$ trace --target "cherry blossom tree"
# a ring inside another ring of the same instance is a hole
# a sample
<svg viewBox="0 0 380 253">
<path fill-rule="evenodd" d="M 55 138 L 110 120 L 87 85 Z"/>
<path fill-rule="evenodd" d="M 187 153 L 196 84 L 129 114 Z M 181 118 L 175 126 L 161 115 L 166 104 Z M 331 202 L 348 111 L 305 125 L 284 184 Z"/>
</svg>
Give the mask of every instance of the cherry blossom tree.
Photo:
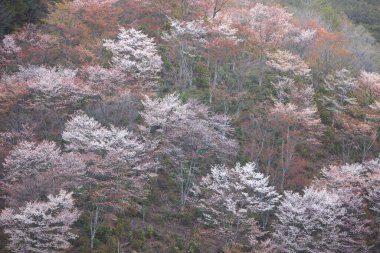
<svg viewBox="0 0 380 253">
<path fill-rule="evenodd" d="M 163 98 L 153 99 L 146 97 L 143 102 L 144 110 L 141 114 L 148 128 L 145 131 L 153 138 L 157 140 L 159 152 L 157 155 L 160 159 L 168 158 L 172 161 L 174 168 L 176 168 L 179 179 L 181 192 L 181 206 L 184 207 L 188 193 L 191 187 L 193 176 L 199 162 L 203 158 L 215 156 L 224 159 L 235 152 L 237 144 L 233 139 L 229 138 L 232 132 L 230 125 L 230 118 L 226 115 L 220 115 L 211 113 L 208 107 L 193 100 L 183 103 L 180 101 L 179 96 L 174 93 Z"/>
<path fill-rule="evenodd" d="M 378 186 L 374 185 L 370 188 L 368 199 L 370 200 L 373 205 L 372 210 L 376 212 L 378 217 L 380 217 L 380 199 L 379 201 L 380 195 L 380 190 Z"/>
<path fill-rule="evenodd" d="M 297 50 L 302 55 L 304 54 L 306 50 L 310 47 L 312 43 L 315 39 L 317 35 L 317 31 L 313 29 L 309 28 L 302 28 L 304 27 L 294 25 L 290 31 L 287 35 L 285 39 L 288 43 L 290 47 Z"/>
<path fill-rule="evenodd" d="M 367 86 L 369 86 L 375 89 L 378 89 L 380 85 L 380 74 L 373 72 L 371 72 L 361 71 L 359 78 L 359 82 L 364 85 Z"/>
<path fill-rule="evenodd" d="M 61 90 L 67 88 L 74 88 L 74 79 L 77 73 L 76 70 L 67 69 L 47 68 L 43 66 L 30 66 L 28 67 L 20 67 L 20 71 L 16 74 L 16 78 L 19 80 L 27 81 L 30 88 L 45 93 L 57 93 Z"/>
<path fill-rule="evenodd" d="M 367 184 L 368 180 L 372 178 L 372 175 L 376 176 L 380 166 L 380 162 L 376 159 L 377 160 L 372 160 L 362 163 L 358 163 L 339 165 L 333 165 L 326 168 L 322 169 L 322 173 L 321 178 L 315 181 L 315 184 L 324 186 L 332 189 L 337 188 L 335 189 L 350 188 L 353 192 L 364 191 Z"/>
<path fill-rule="evenodd" d="M 178 39 L 186 37 L 189 39 L 199 40 L 203 40 L 207 33 L 206 26 L 204 22 L 205 21 L 200 20 L 188 21 L 180 21 L 176 19 L 168 17 L 168 21 L 170 22 L 170 31 L 168 32 L 163 33 L 163 37 L 165 40 L 169 40 Z"/>
<path fill-rule="evenodd" d="M 281 189 L 284 189 L 285 180 L 288 172 L 291 167 L 296 152 L 295 148 L 299 143 L 306 142 L 310 144 L 319 144 L 318 140 L 322 131 L 322 125 L 317 108 L 314 102 L 314 90 L 311 86 L 301 83 L 297 83 L 292 78 L 284 77 L 279 77 L 277 82 L 272 82 L 277 94 L 277 98 L 273 100 L 275 103 L 270 112 L 270 117 L 269 121 L 271 125 L 275 125 L 276 136 L 275 139 L 281 138 L 281 150 L 278 151 L 280 154 L 279 166 L 281 169 L 280 183 Z"/>
<path fill-rule="evenodd" d="M 364 241 L 356 241 L 354 236 L 358 236 L 362 232 L 361 228 L 363 225 L 360 220 L 349 212 L 345 206 L 343 199 L 344 197 L 335 192 L 331 192 L 324 189 L 320 190 L 313 188 L 305 188 L 303 195 L 291 192 L 286 192 L 283 200 L 277 212 L 278 222 L 274 227 L 275 231 L 273 235 L 278 244 L 278 249 L 283 252 L 338 252 L 344 249 L 347 252 L 368 252 Z"/>
<path fill-rule="evenodd" d="M 281 77 L 277 82 L 272 82 L 272 84 L 274 87 L 276 91 L 277 99 L 279 102 L 285 104 L 285 103 L 290 101 L 292 89 L 296 88 L 295 87 L 295 82 L 293 79 L 285 77 Z"/>
<path fill-rule="evenodd" d="M 144 198 L 149 191 L 147 184 L 150 176 L 150 172 L 155 166 L 155 162 L 149 153 L 156 148 L 155 143 L 144 140 L 139 140 L 133 132 L 123 128 L 118 128 L 113 126 L 105 127 L 95 120 L 82 112 L 78 112 L 72 119 L 67 122 L 62 137 L 66 144 L 67 149 L 84 152 L 90 161 L 94 164 L 91 169 L 93 178 L 99 179 L 95 182 L 100 188 L 95 193 L 103 204 L 114 207 L 118 209 L 134 197 L 139 197 Z M 127 183 L 130 186 L 126 187 Z"/>
<path fill-rule="evenodd" d="M 54 67 L 50 68 L 42 66 L 32 66 L 24 67 L 20 66 L 19 71 L 13 75 L 7 75 L 2 78 L 2 80 L 6 85 L 14 86 L 14 84 L 23 83 L 34 95 L 25 106 L 40 106 L 47 107 L 50 105 L 58 108 L 70 105 L 83 99 L 94 98 L 97 94 L 76 79 L 77 71 L 70 69 Z"/>
<path fill-rule="evenodd" d="M 339 165 L 333 165 L 322 169 L 321 177 L 315 180 L 314 184 L 319 187 L 326 187 L 329 189 L 340 189 L 344 190 L 349 191 L 360 196 L 364 198 L 368 198 L 368 195 L 371 195 L 371 191 L 376 192 L 376 188 L 379 180 L 380 180 L 380 162 L 378 158 L 374 160 L 370 160 L 362 163 L 358 163 Z M 376 196 L 372 194 L 373 197 Z"/>
<path fill-rule="evenodd" d="M 294 75 L 295 76 L 307 77 L 310 75 L 310 71 L 311 71 L 307 65 L 298 55 L 294 55 L 288 51 L 277 50 L 276 52 L 272 53 L 268 53 L 267 55 L 269 59 L 266 61 L 267 65 L 282 73 L 290 73 Z"/>
<path fill-rule="evenodd" d="M 82 112 L 77 112 L 65 125 L 65 130 L 62 135 L 63 140 L 67 143 L 66 148 L 70 150 L 81 151 L 88 153 L 92 153 L 103 156 L 106 162 L 102 165 L 104 170 L 107 166 L 114 169 L 125 169 L 131 167 L 143 167 L 144 161 L 146 161 L 149 165 L 148 158 L 143 155 L 155 148 L 155 144 L 137 136 L 135 133 L 125 128 L 120 128 L 112 126 L 108 127 L 103 126 L 93 118 L 88 116 Z"/>
<path fill-rule="evenodd" d="M 57 196 L 49 195 L 46 202 L 29 202 L 18 210 L 8 208 L 2 211 L 0 218 L 0 223 L 4 228 L 5 233 L 10 236 L 8 247 L 15 252 L 60 252 L 71 247 L 69 240 L 75 239 L 76 235 L 70 232 L 70 228 L 75 221 L 79 218 L 80 212 L 75 208 L 71 193 L 62 190 Z"/>
<path fill-rule="evenodd" d="M 360 75 L 358 79 L 359 84 L 366 92 L 369 99 L 368 104 L 369 104 L 373 103 L 376 99 L 380 97 L 380 74 L 372 72 L 361 71 Z"/>
<path fill-rule="evenodd" d="M 379 159 L 358 163 L 330 166 L 322 170 L 322 174 L 320 178 L 314 180 L 313 185 L 320 188 L 324 187 L 330 190 L 333 190 L 340 195 L 343 205 L 346 209 L 345 221 L 344 225 L 351 241 L 346 242 L 346 245 L 350 245 L 355 249 L 350 242 L 354 242 L 360 247 L 365 248 L 366 240 L 376 232 L 367 225 L 371 222 L 367 220 L 369 217 L 364 216 L 365 210 L 372 209 L 376 209 L 374 202 L 371 201 L 372 198 L 376 198 L 376 188 L 380 179 L 380 172 Z M 375 224 L 378 224 L 378 220 L 374 219 Z M 370 200 L 368 202 L 363 200 Z"/>
<path fill-rule="evenodd" d="M 317 109 L 313 106 L 302 108 L 291 103 L 285 104 L 280 103 L 276 102 L 273 109 L 271 110 L 271 114 L 279 119 L 283 118 L 289 122 L 291 126 L 298 126 L 296 125 L 302 126 L 309 130 L 315 130 L 322 125 L 317 113 Z"/>
<path fill-rule="evenodd" d="M 118 128 L 113 126 L 107 127 L 103 126 L 93 118 L 80 111 L 75 114 L 66 124 L 62 137 L 66 144 L 66 149 L 82 152 L 88 162 L 92 164 L 89 177 L 93 179 L 93 182 L 96 187 L 90 189 L 88 193 L 94 208 L 90 226 L 91 230 L 91 250 L 94 246 L 94 241 L 102 209 L 117 213 L 124 210 L 129 205 L 134 205 L 139 206 L 134 200 L 142 201 L 150 191 L 148 183 L 151 176 L 153 176 L 152 170 L 156 165 L 151 153 L 156 148 L 155 143 L 143 139 L 139 140 L 135 133 L 124 128 Z"/>
<path fill-rule="evenodd" d="M 358 104 L 355 98 L 351 96 L 351 92 L 358 87 L 357 80 L 351 76 L 351 72 L 345 69 L 341 69 L 343 70 L 337 71 L 335 75 L 329 75 L 326 80 L 326 87 L 331 93 L 322 97 L 321 101 L 326 108 L 328 110 L 334 114 L 339 113 L 345 112 L 349 107 Z M 331 124 L 334 125 L 335 122 L 335 117 Z"/>
<path fill-rule="evenodd" d="M 166 147 L 178 147 L 172 150 L 176 150 L 181 147 L 182 151 L 182 156 L 187 152 L 191 154 L 205 148 L 212 149 L 214 152 L 227 155 L 233 153 L 236 146 L 236 142 L 228 138 L 231 134 L 233 130 L 230 126 L 231 119 L 226 115 L 220 115 L 212 113 L 207 106 L 201 104 L 193 100 L 189 100 L 186 104 L 181 102 L 178 95 L 174 94 L 170 94 L 163 98 L 153 99 L 146 97 L 143 102 L 144 108 L 142 116 L 151 133 L 160 135 L 161 140 Z"/>
<path fill-rule="evenodd" d="M 22 142 L 13 149 L 10 153 L 5 159 L 3 166 L 6 171 L 7 176 L 6 178 L 12 181 L 16 179 L 26 177 L 33 176 L 37 174 L 48 170 L 56 166 L 59 162 L 60 157 L 61 153 L 57 146 L 52 142 L 45 141 L 39 144 L 31 142 Z"/>
<path fill-rule="evenodd" d="M 339 114 L 335 115 L 335 120 L 340 127 L 336 130 L 340 137 L 341 152 L 342 160 L 346 162 L 350 162 L 357 159 L 361 159 L 362 162 L 366 161 L 367 157 L 371 155 L 371 151 L 375 149 L 378 136 L 377 125 L 376 120 L 372 118 L 374 114 L 370 111 L 373 109 L 369 109 L 361 111 L 359 105 L 349 109 L 356 111 L 360 111 L 365 116 L 361 119 L 354 118 L 347 114 Z"/>
<path fill-rule="evenodd" d="M 62 137 L 67 144 L 67 148 L 70 150 L 82 150 L 88 152 L 114 152 L 120 154 L 121 158 L 126 160 L 131 159 L 144 149 L 143 143 L 139 142 L 133 132 L 123 128 L 119 128 L 112 126 L 108 128 L 104 127 L 98 122 L 95 119 L 88 116 L 82 112 L 78 112 L 74 117 L 65 124 L 65 130 L 62 135 Z"/>
<path fill-rule="evenodd" d="M 247 18 L 249 19 L 249 24 L 256 33 L 255 34 L 256 39 L 263 45 L 267 44 L 270 45 L 278 45 L 291 29 L 292 27 L 292 23 L 293 15 L 283 8 L 278 6 L 269 6 L 259 3 L 252 8 L 248 11 L 249 15 Z"/>
<path fill-rule="evenodd" d="M 44 141 L 40 143 L 24 141 L 15 147 L 5 159 L 3 164 L 6 174 L 5 180 L 10 181 L 10 182 L 35 176 L 41 173 L 48 172 L 49 171 L 57 176 L 63 177 L 68 176 L 77 177 L 85 173 L 85 165 L 78 155 L 73 153 L 62 153 L 61 151 L 54 142 Z"/>
<path fill-rule="evenodd" d="M 92 143 L 98 139 L 96 137 L 107 130 L 102 128 L 101 124 L 94 119 L 81 112 L 80 112 L 72 117 L 72 119 L 65 124 L 65 130 L 62 135 L 62 137 L 67 143 L 66 147 L 70 150 L 89 150 L 93 149 L 97 150 L 98 147 L 94 148 Z"/>
<path fill-rule="evenodd" d="M 77 154 L 71 153 L 62 153 L 54 142 L 44 141 L 40 143 L 24 141 L 15 146 L 14 148 L 5 159 L 3 166 L 5 174 L 4 180 L 6 189 L 9 196 L 8 201 L 11 206 L 18 206 L 20 202 L 38 199 L 49 194 L 55 194 L 59 188 L 74 189 L 82 185 L 86 179 L 83 176 L 87 173 L 87 168 L 83 160 Z"/>
<path fill-rule="evenodd" d="M 280 196 L 272 186 L 269 186 L 269 178 L 260 173 L 254 163 L 248 163 L 242 167 L 238 162 L 235 167 L 229 168 L 224 165 L 217 165 L 212 167 L 210 173 L 202 178 L 201 182 L 195 188 L 196 193 L 200 199 L 197 203 L 204 212 L 204 217 L 208 223 L 220 226 L 220 229 L 225 232 L 231 244 L 245 232 L 247 233 L 244 237 L 252 244 L 256 244 L 257 230 L 249 231 L 251 227 L 255 225 L 254 219 L 252 218 L 253 214 L 257 214 L 261 215 L 261 221 L 264 229 L 268 221 L 267 215 L 272 211 L 280 200 Z"/>
<path fill-rule="evenodd" d="M 128 177 L 126 170 L 130 169 L 135 172 L 139 171 L 141 172 L 154 166 L 151 159 L 145 157 L 150 150 L 154 149 L 155 145 L 146 141 L 142 142 L 137 138 L 135 133 L 124 128 L 118 128 L 111 125 L 109 128 L 103 126 L 93 118 L 88 116 L 82 112 L 78 112 L 72 119 L 67 122 L 62 137 L 67 144 L 66 147 L 70 150 L 83 151 L 87 153 L 94 153 L 105 157 L 96 163 L 100 170 L 97 173 L 118 177 L 121 179 L 120 173 L 124 173 L 124 175 Z M 136 177 L 136 186 L 138 185 Z"/>
<path fill-rule="evenodd" d="M 156 80 L 159 76 L 162 66 L 162 60 L 158 53 L 157 47 L 153 39 L 143 33 L 132 28 L 130 29 L 120 28 L 118 35 L 116 40 L 106 39 L 102 45 L 107 49 L 112 52 L 112 67 L 124 72 L 127 78 L 130 76 L 136 80 L 149 81 Z"/>
</svg>

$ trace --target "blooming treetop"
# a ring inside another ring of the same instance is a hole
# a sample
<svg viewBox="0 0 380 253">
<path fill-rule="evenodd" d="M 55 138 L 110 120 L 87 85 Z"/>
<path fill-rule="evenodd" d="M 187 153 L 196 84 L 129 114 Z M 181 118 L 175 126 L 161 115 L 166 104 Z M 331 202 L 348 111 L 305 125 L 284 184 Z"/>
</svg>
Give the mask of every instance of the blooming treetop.
<svg viewBox="0 0 380 253">
<path fill-rule="evenodd" d="M 82 112 L 79 112 L 66 123 L 64 133 L 63 131 L 62 137 L 67 144 L 67 148 L 71 150 L 83 150 L 88 152 L 101 151 L 123 153 L 123 156 L 131 158 L 135 156 L 139 151 L 143 150 L 143 144 L 138 141 L 133 132 L 123 128 L 119 128 L 112 126 L 108 128 L 104 127 L 98 122 L 95 119 L 88 116 Z"/>
<path fill-rule="evenodd" d="M 74 202 L 72 198 L 72 194 L 62 190 L 57 196 L 49 195 L 47 202 L 29 202 L 18 210 L 8 208 L 3 210 L 0 216 L 0 223 L 4 228 L 5 233 L 9 235 L 10 239 L 9 248 L 16 252 L 41 252 L 45 253 L 58 252 L 67 249 L 72 246 L 68 241 L 76 238 L 76 235 L 70 232 L 70 226 L 79 218 L 80 212 L 74 206 Z"/>
<path fill-rule="evenodd" d="M 332 252 L 338 252 L 344 248 L 348 252 L 358 252 L 366 249 L 365 244 L 354 241 L 354 236 L 361 232 L 362 223 L 354 216 L 350 216 L 344 202 L 337 193 L 328 191 L 324 189 L 320 190 L 313 188 L 306 188 L 303 194 L 289 192 L 285 192 L 285 196 L 277 212 L 278 222 L 275 226 L 274 238 L 277 241 L 278 249 L 283 252 Z"/>
<path fill-rule="evenodd" d="M 307 65 L 298 55 L 294 55 L 288 51 L 277 50 L 276 52 L 267 54 L 268 58 L 267 65 L 281 72 L 282 73 L 290 73 L 296 76 L 306 77 L 310 76 L 311 69 L 310 71 L 310 69 Z"/>
<path fill-rule="evenodd" d="M 251 226 L 256 222 L 251 218 L 250 214 L 255 213 L 272 211 L 280 200 L 280 196 L 272 186 L 269 186 L 269 178 L 260 173 L 254 163 L 248 163 L 242 167 L 238 162 L 232 169 L 224 165 L 217 165 L 212 167 L 210 173 L 201 179 L 200 184 L 195 187 L 195 193 L 200 196 L 201 200 L 196 201 L 204 213 L 207 223 L 218 224 L 225 228 L 237 224 L 242 228 Z M 255 242 L 254 238 L 259 235 L 253 230 L 245 236 L 253 243 Z M 231 224 L 223 224 L 227 222 Z M 230 233 L 233 231 L 226 231 Z"/>
<path fill-rule="evenodd" d="M 118 35 L 116 40 L 106 39 L 102 45 L 107 49 L 112 52 L 112 64 L 113 66 L 137 79 L 149 79 L 151 78 L 156 79 L 162 67 L 162 60 L 158 53 L 154 40 L 143 33 L 132 28 L 130 29 L 120 28 Z"/>
<path fill-rule="evenodd" d="M 75 154 L 71 153 L 62 153 L 61 151 L 54 142 L 44 141 L 40 143 L 23 141 L 16 146 L 5 159 L 3 164 L 5 171 L 5 181 L 16 181 L 32 177 L 33 178 L 40 175 L 44 175 L 47 178 L 49 174 L 54 177 L 60 175 L 62 178 L 67 177 L 71 178 L 75 177 L 77 178 L 86 173 L 86 166 L 82 160 Z"/>
<path fill-rule="evenodd" d="M 230 125 L 230 118 L 226 115 L 220 115 L 211 113 L 208 107 L 192 100 L 186 103 L 181 103 L 177 94 L 171 94 L 163 98 L 151 99 L 147 97 L 143 102 L 144 108 L 142 116 L 151 133 L 158 133 L 162 136 L 161 141 L 168 147 L 176 147 L 175 150 L 182 146 L 182 155 L 188 151 L 193 154 L 198 152 L 200 149 L 209 148 L 217 153 L 226 154 L 234 153 L 236 146 L 236 142 L 228 137 L 232 132 Z"/>
</svg>

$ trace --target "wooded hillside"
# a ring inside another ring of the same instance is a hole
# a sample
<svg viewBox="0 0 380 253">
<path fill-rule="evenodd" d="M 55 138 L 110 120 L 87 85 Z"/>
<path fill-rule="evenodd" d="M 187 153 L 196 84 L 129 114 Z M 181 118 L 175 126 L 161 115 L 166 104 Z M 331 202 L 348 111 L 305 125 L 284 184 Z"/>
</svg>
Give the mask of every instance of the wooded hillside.
<svg viewBox="0 0 380 253">
<path fill-rule="evenodd" d="M 298 0 L 101 0 L 25 1 L 0 2 L 0 252 L 86 252 L 241 253 L 314 252 L 380 253 L 380 47 L 376 40 L 379 36 L 380 12 L 378 1 Z"/>
</svg>

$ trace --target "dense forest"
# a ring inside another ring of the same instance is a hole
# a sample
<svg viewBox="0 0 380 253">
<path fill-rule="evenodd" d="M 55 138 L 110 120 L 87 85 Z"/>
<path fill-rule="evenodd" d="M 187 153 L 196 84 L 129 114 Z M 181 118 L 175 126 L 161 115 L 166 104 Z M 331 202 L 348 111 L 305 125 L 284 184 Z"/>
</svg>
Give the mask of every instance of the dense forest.
<svg viewBox="0 0 380 253">
<path fill-rule="evenodd" d="M 358 253 L 380 253 L 380 66 L 380 2 L 374 0 L 30 0 L 1 0 L 0 5 L 0 252 L 157 253 Z"/>
</svg>

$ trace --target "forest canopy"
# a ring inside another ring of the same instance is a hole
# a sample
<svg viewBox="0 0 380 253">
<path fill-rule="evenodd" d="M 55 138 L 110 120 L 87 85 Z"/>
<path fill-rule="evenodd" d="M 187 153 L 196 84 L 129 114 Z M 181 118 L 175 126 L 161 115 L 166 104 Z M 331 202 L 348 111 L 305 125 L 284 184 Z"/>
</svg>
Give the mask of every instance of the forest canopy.
<svg viewBox="0 0 380 253">
<path fill-rule="evenodd" d="M 301 0 L 50 0 L 5 1 L 0 4 L 0 252 L 58 252 L 99 253 L 111 252 L 214 253 L 341 253 L 378 253 L 380 246 L 380 87 L 380 5 L 377 1 Z"/>
</svg>

